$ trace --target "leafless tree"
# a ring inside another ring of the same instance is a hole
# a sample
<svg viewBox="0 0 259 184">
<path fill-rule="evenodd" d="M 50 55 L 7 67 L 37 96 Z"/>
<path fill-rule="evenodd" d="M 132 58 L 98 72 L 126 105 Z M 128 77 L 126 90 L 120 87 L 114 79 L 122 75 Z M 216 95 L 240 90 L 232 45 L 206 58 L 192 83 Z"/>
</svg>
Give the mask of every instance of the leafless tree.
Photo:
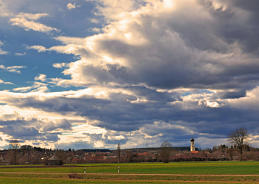
<svg viewBox="0 0 259 184">
<path fill-rule="evenodd" d="M 10 143 L 9 146 L 9 150 L 11 150 L 11 153 L 12 155 L 10 163 L 14 165 L 18 164 L 17 163 L 17 150 L 18 150 L 20 146 L 19 144 L 19 140 L 10 140 L 9 143 Z"/>
<path fill-rule="evenodd" d="M 239 128 L 237 129 L 231 133 L 229 137 L 230 141 L 234 146 L 235 147 L 239 150 L 240 156 L 240 160 L 244 159 L 243 158 L 243 151 L 246 144 L 245 140 L 246 141 L 248 137 L 247 129 L 243 128 Z"/>
<path fill-rule="evenodd" d="M 172 149 L 172 145 L 168 142 L 166 141 L 161 144 L 160 157 L 162 162 L 167 163 L 169 162 L 171 150 Z"/>
<path fill-rule="evenodd" d="M 117 162 L 120 163 L 121 159 L 121 154 L 120 143 L 118 143 L 117 150 Z"/>
</svg>

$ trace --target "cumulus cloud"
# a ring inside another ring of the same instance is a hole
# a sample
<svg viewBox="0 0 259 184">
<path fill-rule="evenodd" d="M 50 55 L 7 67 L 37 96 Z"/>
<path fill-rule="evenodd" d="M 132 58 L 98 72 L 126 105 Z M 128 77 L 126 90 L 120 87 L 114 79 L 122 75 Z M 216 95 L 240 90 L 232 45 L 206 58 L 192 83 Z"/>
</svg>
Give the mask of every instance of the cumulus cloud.
<svg viewBox="0 0 259 184">
<path fill-rule="evenodd" d="M 76 55 L 81 57 L 81 60 L 71 63 L 69 68 L 64 71 L 64 74 L 71 76 L 73 81 L 83 84 L 101 83 L 102 85 L 116 83 L 121 85 L 126 83 L 130 85 L 142 83 L 152 87 L 169 89 L 182 87 L 189 88 L 229 89 L 246 88 L 257 85 L 256 80 L 258 71 L 255 69 L 258 64 L 258 59 L 256 55 L 244 52 L 243 47 L 239 42 L 227 40 L 222 30 L 227 20 L 240 25 L 239 21 L 241 16 L 244 24 L 248 21 L 248 14 L 245 10 L 241 11 L 240 8 L 232 8 L 225 5 L 216 4 L 211 7 L 197 1 L 174 1 L 169 7 L 170 1 L 147 1 L 145 5 L 132 1 L 127 1 L 122 9 L 117 2 L 113 3 L 109 1 L 101 1 L 102 5 L 98 8 L 102 14 L 110 23 L 103 28 L 104 32 L 96 35 L 85 38 L 60 37 L 56 38 L 65 45 L 56 46 L 46 49 L 63 53 Z M 218 11 L 226 12 L 234 12 L 230 15 L 226 14 L 226 19 L 220 20 L 217 14 Z M 112 14 L 108 12 L 116 7 L 117 13 Z M 47 50 L 39 47 L 38 51 L 45 51 Z M 237 27 L 240 31 L 243 31 L 241 27 Z M 109 17 L 115 15 L 120 17 Z M 251 81 L 248 86 L 247 81 Z M 219 8 L 222 6 L 226 8 Z"/>
<path fill-rule="evenodd" d="M 17 26 L 25 29 L 26 31 L 31 30 L 40 32 L 44 32 L 59 31 L 58 29 L 48 26 L 47 26 L 36 21 L 41 18 L 44 17 L 48 16 L 48 14 L 44 13 L 33 14 L 29 13 L 19 13 L 19 14 L 15 16 L 16 17 L 10 19 L 10 23 L 14 26 Z"/>
<path fill-rule="evenodd" d="M 13 91 L 22 92 L 30 92 L 28 91 L 35 92 L 43 92 L 48 91 L 48 85 L 45 83 L 39 82 L 37 81 L 32 84 L 34 85 L 29 86 L 14 88 Z M 44 80 L 44 76 L 37 76 L 41 78 L 38 78 L 36 77 L 37 80 Z"/>
<path fill-rule="evenodd" d="M 58 113 L 49 113 L 35 109 L 31 108 L 22 108 L 16 107 L 11 105 L 3 104 L 3 95 L 0 101 L 0 107 L 1 113 L 0 117 L 1 121 L 0 124 L 1 132 L 4 132 L 4 136 L 1 136 L 6 144 L 2 144 L 3 146 L 7 144 L 8 146 L 8 140 L 13 139 L 17 139 L 22 141 L 26 144 L 32 144 L 37 143 L 41 146 L 54 147 L 56 142 L 59 140 L 58 136 L 71 129 L 72 123 L 84 122 L 84 119 L 77 117 L 73 115 L 67 115 L 65 116 Z"/>
<path fill-rule="evenodd" d="M 46 81 L 46 75 L 44 74 L 40 74 L 33 79 L 38 80 L 44 82 Z"/>
<path fill-rule="evenodd" d="M 72 3 L 68 3 L 67 5 L 67 9 L 70 10 L 75 9 L 77 7 L 76 4 Z"/>
<path fill-rule="evenodd" d="M 38 51 L 39 52 L 45 52 L 49 49 L 47 49 L 43 46 L 37 45 L 33 45 L 35 46 L 30 46 L 26 48 L 31 49 Z"/>
<path fill-rule="evenodd" d="M 12 84 L 14 83 L 4 81 L 0 79 L 0 84 Z"/>
<path fill-rule="evenodd" d="M 54 63 L 53 66 L 55 68 L 63 68 L 68 66 L 68 64 L 66 63 Z"/>
<path fill-rule="evenodd" d="M 61 37 L 57 37 L 56 40 L 63 41 L 64 41 L 65 44 L 63 45 L 54 46 L 49 48 L 47 48 L 41 45 L 35 45 L 26 47 L 29 49 L 33 49 L 38 51 L 39 52 L 55 51 L 59 53 L 70 54 L 74 54 L 78 51 L 84 52 L 84 39 L 78 38 L 73 38 Z M 79 55 L 79 52 L 78 54 L 75 55 Z"/>
<path fill-rule="evenodd" d="M 24 66 L 10 66 L 0 65 L 0 69 L 10 72 L 12 72 L 20 74 L 21 73 L 21 69 L 24 69 L 26 67 Z"/>
<path fill-rule="evenodd" d="M 165 140 L 174 142 L 174 146 L 187 145 L 190 137 L 210 141 L 206 145 L 199 141 L 201 147 L 209 146 L 209 143 L 222 143 L 223 139 L 227 144 L 226 137 L 235 127 L 244 126 L 250 130 L 251 135 L 257 135 L 256 123 L 258 118 L 256 110 L 252 111 L 249 107 L 254 108 L 248 103 L 252 100 L 246 100 L 238 99 L 234 102 L 224 101 L 224 105 L 216 108 L 203 102 L 206 101 L 218 103 L 217 99 L 214 94 L 208 95 L 203 91 L 191 91 L 181 98 L 176 92 L 159 92 L 141 87 L 137 87 L 134 90 L 130 89 L 126 91 L 122 88 L 111 91 L 104 88 L 98 88 L 97 87 L 77 91 L 57 92 L 30 92 L 25 94 L 21 93 L 1 92 L 0 102 L 5 103 L 15 109 L 11 111 L 6 108 L 6 113 L 1 114 L 10 121 L 14 117 L 7 114 L 13 111 L 20 112 L 18 115 L 24 117 L 24 122 L 31 122 L 27 124 L 32 126 L 32 118 L 44 120 L 44 130 L 41 124 L 33 127 L 38 131 L 57 133 L 58 130 L 59 144 L 70 145 L 71 141 L 76 142 L 84 142 L 92 147 L 111 147 L 119 141 L 126 147 L 157 146 Z M 53 123 L 57 120 L 49 120 L 48 115 L 54 119 L 58 118 L 67 119 L 68 121 Z M 136 99 L 146 98 L 145 102 L 134 103 Z M 72 130 L 65 131 L 57 129 L 64 127 L 71 127 Z M 239 103 L 247 104 L 242 108 L 237 104 L 238 100 L 242 100 Z M 8 135 L 14 136 L 10 127 Z M 22 112 L 30 108 L 30 114 Z M 78 117 L 78 120 L 73 120 L 73 127 L 71 119 Z M 196 97 L 191 93 L 196 93 Z M 189 100 L 186 96 L 190 96 Z M 185 108 L 190 106 L 193 108 Z M 88 126 L 85 122 L 89 122 Z M 37 117 L 38 113 L 41 116 Z M 242 123 L 246 121 L 245 125 Z"/>
<path fill-rule="evenodd" d="M 0 92 L 0 102 L 23 113 L 22 109 L 32 109 L 43 114 L 55 114 L 55 117 L 63 117 L 62 121 L 51 120 L 45 117 L 47 124 L 43 130 L 40 125 L 31 119 L 25 119 L 35 126 L 30 126 L 25 131 L 34 136 L 38 135 L 42 138 L 44 132 L 55 140 L 59 140 L 61 146 L 71 146 L 71 140 L 78 148 L 84 144 L 90 147 L 111 147 L 119 141 L 128 147 L 149 146 L 159 146 L 164 140 L 168 140 L 178 146 L 188 144 L 190 136 L 196 138 L 201 147 L 206 147 L 212 144 L 225 143 L 227 135 L 236 128 L 243 127 L 247 128 L 253 138 L 253 145 L 257 145 L 258 130 L 257 126 L 259 117 L 257 111 L 259 72 L 258 61 L 259 47 L 257 38 L 258 20 L 258 13 L 255 7 L 256 2 L 252 1 L 246 4 L 241 1 L 183 0 L 125 0 L 122 5 L 121 1 L 107 0 L 99 0 L 97 6 L 98 14 L 104 18 L 106 23 L 101 32 L 84 38 L 63 36 L 54 38 L 62 44 L 48 47 L 37 45 L 28 47 L 39 52 L 55 51 L 59 53 L 76 55 L 77 60 L 69 63 L 54 63 L 53 67 L 62 69 L 66 78 L 52 78 L 46 81 L 46 76 L 42 75 L 36 76 L 34 85 L 16 89 L 12 92 Z M 46 89 L 48 84 L 65 87 L 69 86 L 85 88 L 60 92 L 51 92 Z M 15 132 L 13 128 L 6 125 L 5 129 L 9 136 L 17 135 L 24 137 L 19 131 Z M 44 15 L 39 14 L 32 17 L 22 14 L 23 18 L 29 21 L 35 21 Z M 20 126 L 27 127 L 26 123 Z M 10 117 L 6 114 L 5 118 Z"/>
</svg>

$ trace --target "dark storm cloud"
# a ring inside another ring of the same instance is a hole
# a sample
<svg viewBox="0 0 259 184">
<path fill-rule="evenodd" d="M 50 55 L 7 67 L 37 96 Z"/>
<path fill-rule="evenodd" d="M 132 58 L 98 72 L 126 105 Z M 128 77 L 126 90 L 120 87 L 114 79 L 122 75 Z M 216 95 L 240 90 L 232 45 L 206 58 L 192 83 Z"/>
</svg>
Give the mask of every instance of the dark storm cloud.
<svg viewBox="0 0 259 184">
<path fill-rule="evenodd" d="M 184 109 L 176 104 L 169 104 L 171 98 L 159 101 L 159 97 L 155 100 L 139 104 L 135 103 L 131 103 L 126 99 L 129 99 L 129 95 L 113 94 L 112 99 L 108 100 L 81 98 L 52 98 L 40 101 L 33 98 L 22 99 L 12 102 L 22 107 L 32 107 L 51 112 L 58 112 L 64 114 L 75 114 L 89 118 L 93 120 L 98 120 L 101 122 L 97 125 L 109 130 L 124 131 L 133 131 L 137 130 L 145 125 L 151 124 L 155 121 L 159 121 L 166 122 L 170 125 L 178 125 L 193 131 L 197 133 L 195 133 L 188 131 L 184 134 L 179 132 L 186 131 L 183 129 L 175 128 L 175 136 L 172 133 L 171 137 L 189 137 L 190 135 L 194 134 L 198 137 L 200 133 L 213 134 L 220 136 L 227 136 L 234 128 L 232 127 L 246 127 L 251 132 L 256 133 L 258 130 L 256 126 L 259 119 L 257 110 L 243 109 L 234 108 L 227 105 L 217 108 L 213 108 L 206 106 L 202 106 L 195 104 L 196 108 Z M 160 93 L 156 92 L 156 96 L 161 95 L 161 100 L 165 96 L 170 96 L 170 94 Z M 170 134 L 165 126 L 161 131 L 161 133 Z M 157 131 L 152 129 L 149 125 L 147 128 L 151 128 L 148 132 L 152 135 Z M 179 103 L 183 103 L 187 106 L 194 105 L 187 102 L 178 101 Z M 143 94 L 143 91 L 150 91 L 142 88 L 139 92 Z M 169 130 L 174 133 L 174 127 Z"/>
<path fill-rule="evenodd" d="M 128 93 L 110 92 L 108 99 L 98 99 L 92 96 L 60 97 L 63 95 L 53 97 L 41 94 L 42 98 L 27 96 L 23 98 L 11 97 L 6 103 L 20 108 L 31 107 L 45 111 L 59 113 L 65 115 L 77 115 L 90 120 L 99 120 L 94 125 L 110 130 L 126 132 L 133 131 L 153 137 L 159 137 L 159 140 L 166 140 L 179 142 L 188 141 L 190 137 L 217 139 L 225 138 L 235 129 L 241 127 L 247 128 L 250 134 L 257 135 L 259 131 L 258 124 L 259 119 L 258 110 L 252 106 L 240 108 L 231 104 L 231 100 L 246 97 L 248 91 L 257 87 L 259 82 L 259 18 L 258 7 L 259 3 L 254 0 L 249 1 L 235 0 L 218 1 L 200 0 L 190 5 L 185 1 L 178 1 L 181 6 L 172 11 L 159 14 L 151 12 L 138 16 L 136 21 L 129 20 L 130 24 L 125 26 L 125 30 L 114 30 L 117 34 L 108 36 L 103 33 L 97 34 L 98 39 L 89 40 L 95 45 L 89 50 L 83 46 L 75 49 L 78 53 L 73 54 L 82 56 L 82 61 L 71 63 L 67 68 L 64 73 L 71 76 L 71 81 L 78 84 L 84 83 L 99 87 L 105 86 L 107 91 L 114 88 L 127 90 L 135 94 Z M 1 131 L 16 138 L 33 139 L 57 140 L 58 133 L 54 134 L 48 133 L 59 128 L 66 130 L 71 129 L 71 124 L 68 120 L 57 123 L 49 123 L 43 128 L 45 134 L 40 133 L 39 128 L 26 126 L 32 122 L 12 122 L 4 123 Z M 60 147 L 73 148 L 85 147 L 92 148 L 95 141 L 101 140 L 106 144 L 117 144 L 118 140 L 114 138 L 109 139 L 107 135 L 95 134 L 83 134 L 92 138 L 87 144 L 83 142 L 76 142 L 69 144 L 61 144 Z M 141 44 L 128 42 L 118 37 L 118 34 L 137 33 L 146 41 Z M 125 66 L 119 62 L 115 64 L 105 63 L 102 56 L 108 56 L 125 59 Z M 130 139 L 126 136 L 119 141 L 126 144 Z M 64 45 L 71 47 L 77 44 L 77 39 L 74 44 Z M 194 88 L 187 92 L 183 92 L 189 88 Z M 184 90 L 181 92 L 170 92 L 170 91 Z M 209 90 L 220 90 L 214 93 Z M 223 4 L 215 6 L 215 2 Z M 99 59 L 99 53 L 104 53 Z M 209 105 L 210 101 L 215 104 Z"/>
<path fill-rule="evenodd" d="M 29 127 L 23 126 L 29 123 L 24 121 L 20 120 L 22 121 L 11 121 L 1 122 L 1 123 L 3 126 L 0 130 L 6 134 L 11 136 L 16 139 L 18 138 L 21 139 L 29 140 L 33 139 L 41 134 L 36 129 L 32 127 Z"/>
<path fill-rule="evenodd" d="M 39 120 L 34 119 L 30 121 L 21 119 L 22 120 L 17 119 L 19 120 L 1 121 L 0 120 L 0 125 L 3 125 L 0 129 L 0 131 L 10 136 L 14 139 L 24 140 L 36 140 L 49 141 L 53 142 L 58 140 L 58 135 L 61 133 L 51 133 L 50 131 L 52 130 L 61 129 L 65 130 L 70 129 L 71 125 L 66 121 L 61 122 L 58 126 L 50 122 L 42 122 Z M 44 132 L 40 132 L 39 128 L 42 128 L 43 126 Z M 40 123 L 44 123 L 41 126 Z"/>
<path fill-rule="evenodd" d="M 108 39 L 101 39 L 97 41 L 98 49 L 103 50 L 112 55 L 118 57 L 125 58 L 129 61 L 130 67 L 107 64 L 107 69 L 102 69 L 97 66 L 85 66 L 83 74 L 87 80 L 90 76 L 102 84 L 112 82 L 133 84 L 144 83 L 152 87 L 165 88 L 169 89 L 183 87 L 189 88 L 218 89 L 237 89 L 242 90 L 254 88 L 258 83 L 259 79 L 258 58 L 254 52 L 258 49 L 258 45 L 253 44 L 254 40 L 258 40 L 257 31 L 258 23 L 250 20 L 253 15 L 249 16 L 242 12 L 237 11 L 235 5 L 226 9 L 217 9 L 213 8 L 209 1 L 203 1 L 204 11 L 208 11 L 208 16 L 196 14 L 198 10 L 194 10 L 194 15 L 184 13 L 182 9 L 174 11 L 169 15 L 158 17 L 151 15 L 140 17 L 141 25 L 130 25 L 149 42 L 142 45 L 132 45 L 116 38 Z M 248 48 L 251 52 L 246 52 Z"/>
<path fill-rule="evenodd" d="M 241 43 L 246 52 L 251 52 L 257 55 L 259 54 L 259 38 L 257 33 L 259 30 L 259 14 L 258 12 L 259 4 L 257 0 L 250 0 L 246 1 L 240 0 L 234 0 L 220 1 L 224 3 L 229 7 L 226 10 L 222 8 L 214 9 L 212 5 L 214 1 L 208 0 L 200 0 L 200 2 L 208 8 L 216 21 L 219 36 L 220 36 L 230 43 L 237 42 Z M 247 20 L 243 21 L 243 19 L 245 16 Z"/>
<path fill-rule="evenodd" d="M 244 90 L 237 90 L 239 91 L 229 92 L 225 92 L 220 94 L 221 98 L 225 99 L 229 99 L 238 98 L 245 97 L 246 93 L 246 91 Z"/>
<path fill-rule="evenodd" d="M 129 87 L 125 87 L 125 89 L 128 89 L 136 93 L 136 95 L 141 96 L 143 96 L 147 98 L 147 100 L 152 101 L 163 103 L 164 102 L 170 102 L 178 100 L 181 100 L 180 94 L 175 92 L 170 93 L 168 92 L 158 92 L 157 90 L 144 87 L 145 86 L 127 86 Z"/>
<path fill-rule="evenodd" d="M 241 36 L 240 39 L 247 49 L 249 51 L 256 52 L 254 53 L 259 54 L 259 38 L 257 33 L 259 30 L 259 18 L 258 20 L 259 14 L 258 10 L 259 6 L 259 2 L 255 0 L 241 1 L 243 0 L 237 0 L 232 2 L 233 4 L 234 5 L 249 12 L 250 14 L 250 18 L 248 23 L 243 27 L 247 30 L 245 31 L 244 29 L 244 33 L 242 38 Z M 233 38 L 237 39 L 239 38 L 235 37 Z"/>
<path fill-rule="evenodd" d="M 138 22 L 134 21 L 129 23 L 125 33 L 138 33 L 146 42 L 143 44 L 134 44 L 128 43 L 116 37 L 117 35 L 110 37 L 99 35 L 100 37 L 95 42 L 96 48 L 95 55 L 100 51 L 107 53 L 112 56 L 126 59 L 131 67 L 123 66 L 116 64 L 107 64 L 104 68 L 97 65 L 89 65 L 80 67 L 82 71 L 82 78 L 86 81 L 92 79 L 103 86 L 113 81 L 122 85 L 128 84 L 132 85 L 143 83 L 153 87 L 169 89 L 183 87 L 187 88 L 218 89 L 235 89 L 241 91 L 245 91 L 253 88 L 258 85 L 259 78 L 258 59 L 256 52 L 258 51 L 258 18 L 258 14 L 255 7 L 259 5 L 254 1 L 249 1 L 247 4 L 242 1 L 220 1 L 198 0 L 200 7 L 194 3 L 192 4 L 176 2 L 181 6 L 169 13 L 165 13 L 161 15 L 147 14 L 138 17 Z M 222 3 L 221 7 L 215 7 L 213 3 Z"/>
<path fill-rule="evenodd" d="M 61 122 L 55 123 L 51 122 L 47 122 L 44 126 L 43 130 L 47 132 L 50 131 L 52 131 L 58 129 L 67 130 L 71 130 L 71 122 L 70 122 L 67 120 L 62 120 Z"/>
</svg>

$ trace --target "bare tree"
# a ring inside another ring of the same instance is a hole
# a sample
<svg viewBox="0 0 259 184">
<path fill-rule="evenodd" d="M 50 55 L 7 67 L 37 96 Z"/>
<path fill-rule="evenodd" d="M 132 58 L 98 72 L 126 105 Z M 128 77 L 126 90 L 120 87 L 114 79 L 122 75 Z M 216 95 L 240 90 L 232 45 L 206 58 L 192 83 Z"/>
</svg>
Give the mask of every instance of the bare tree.
<svg viewBox="0 0 259 184">
<path fill-rule="evenodd" d="M 229 137 L 230 141 L 234 146 L 235 147 L 239 150 L 240 156 L 240 160 L 244 159 L 243 158 L 242 155 L 243 157 L 243 151 L 246 144 L 245 142 L 248 137 L 247 129 L 243 128 L 239 128 L 237 129 L 231 133 Z"/>
<path fill-rule="evenodd" d="M 168 142 L 166 141 L 161 144 L 160 157 L 162 162 L 167 163 L 168 163 L 170 159 L 170 155 L 172 147 L 172 145 Z"/>
<path fill-rule="evenodd" d="M 118 143 L 117 150 L 117 162 L 120 163 L 121 159 L 121 154 L 120 143 Z"/>
<path fill-rule="evenodd" d="M 11 150 L 12 156 L 10 163 L 14 165 L 18 164 L 17 163 L 17 151 L 20 147 L 20 143 L 19 140 L 10 140 L 9 143 L 9 149 Z"/>
</svg>

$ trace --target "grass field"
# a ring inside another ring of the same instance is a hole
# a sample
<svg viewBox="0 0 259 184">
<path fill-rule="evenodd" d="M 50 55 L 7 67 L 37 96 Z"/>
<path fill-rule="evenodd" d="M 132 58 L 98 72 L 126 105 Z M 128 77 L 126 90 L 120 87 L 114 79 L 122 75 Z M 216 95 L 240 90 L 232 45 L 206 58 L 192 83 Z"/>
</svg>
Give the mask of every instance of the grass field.
<svg viewBox="0 0 259 184">
<path fill-rule="evenodd" d="M 41 167 L 43 166 L 19 168 L 20 166 L 0 166 L 0 184 L 70 184 L 93 183 L 99 184 L 104 183 L 137 183 L 135 184 L 146 183 L 205 183 L 259 183 L 259 162 L 250 162 L 181 162 L 164 164 L 166 163 L 146 163 L 114 164 L 86 164 L 76 165 L 76 167 L 67 165 L 67 167 Z M 117 167 L 120 166 L 120 174 L 117 173 Z M 75 179 L 70 179 L 71 175 L 75 177 Z M 86 169 L 86 175 L 82 172 Z"/>
</svg>

